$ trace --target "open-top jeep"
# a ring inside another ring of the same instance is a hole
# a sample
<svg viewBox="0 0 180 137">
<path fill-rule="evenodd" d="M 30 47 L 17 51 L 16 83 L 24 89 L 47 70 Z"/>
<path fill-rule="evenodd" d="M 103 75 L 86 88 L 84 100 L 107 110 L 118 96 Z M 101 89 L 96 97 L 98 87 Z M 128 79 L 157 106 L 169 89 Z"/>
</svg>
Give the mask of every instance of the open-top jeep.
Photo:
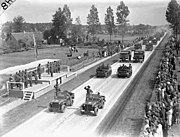
<svg viewBox="0 0 180 137">
<path fill-rule="evenodd" d="M 153 49 L 153 44 L 149 42 L 149 43 L 146 44 L 145 51 L 152 51 Z"/>
<path fill-rule="evenodd" d="M 96 70 L 96 77 L 108 77 L 112 74 L 112 70 L 111 66 L 107 64 L 108 65 L 101 64 Z"/>
<path fill-rule="evenodd" d="M 80 108 L 81 115 L 82 114 L 84 114 L 86 112 L 91 112 L 93 111 L 95 116 L 97 116 L 98 112 L 99 109 L 103 109 L 104 108 L 104 104 L 106 100 L 105 101 L 105 96 L 99 94 L 99 93 L 97 94 L 91 94 L 87 96 L 86 95 L 86 99 L 85 103 L 82 104 Z"/>
<path fill-rule="evenodd" d="M 66 90 L 64 91 L 62 91 L 56 92 L 54 99 L 54 100 L 49 103 L 49 110 L 50 112 L 54 111 L 64 113 L 65 110 L 67 106 L 72 106 L 74 101 L 74 93 L 70 92 Z"/>
<path fill-rule="evenodd" d="M 145 52 L 142 50 L 138 50 L 134 51 L 134 58 L 133 56 L 134 62 L 141 62 L 141 64 L 144 60 L 145 56 Z"/>
<path fill-rule="evenodd" d="M 132 66 L 130 63 L 129 66 L 127 66 L 123 64 L 123 65 L 118 67 L 117 72 L 117 77 L 120 77 L 118 78 L 123 77 L 129 77 L 127 78 L 131 77 L 132 73 Z"/>
<path fill-rule="evenodd" d="M 134 46 L 134 50 L 142 49 L 142 44 L 140 43 L 136 43 Z"/>
<path fill-rule="evenodd" d="M 131 60 L 131 51 L 129 50 L 124 51 L 126 50 L 120 52 L 120 60 L 118 61 L 123 62 L 130 62 Z"/>
</svg>

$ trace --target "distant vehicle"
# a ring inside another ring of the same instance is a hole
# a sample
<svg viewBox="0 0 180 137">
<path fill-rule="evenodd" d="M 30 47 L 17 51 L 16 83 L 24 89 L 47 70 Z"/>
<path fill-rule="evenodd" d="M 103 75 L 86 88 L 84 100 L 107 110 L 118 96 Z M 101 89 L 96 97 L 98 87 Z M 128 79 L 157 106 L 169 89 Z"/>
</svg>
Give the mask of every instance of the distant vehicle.
<svg viewBox="0 0 180 137">
<path fill-rule="evenodd" d="M 142 49 L 142 44 L 140 43 L 136 43 L 134 46 L 134 50 L 137 50 Z"/>
<path fill-rule="evenodd" d="M 129 50 L 124 51 L 126 50 L 120 52 L 120 62 L 128 62 L 126 61 L 130 62 L 131 60 L 131 51 Z"/>
<path fill-rule="evenodd" d="M 146 44 L 145 51 L 152 51 L 153 49 L 153 44 L 150 42 Z"/>
<path fill-rule="evenodd" d="M 104 108 L 105 100 L 106 102 L 105 97 L 105 96 L 98 94 L 90 94 L 87 98 L 86 96 L 86 100 L 85 103 L 82 104 L 80 108 L 81 115 L 82 114 L 83 114 L 87 112 L 92 112 L 93 110 L 94 115 L 97 116 L 98 112 L 99 109 L 103 109 Z"/>
<path fill-rule="evenodd" d="M 134 62 L 141 62 L 141 64 L 144 60 L 145 56 L 145 52 L 142 50 L 138 50 L 134 51 L 134 58 L 133 56 Z"/>
<path fill-rule="evenodd" d="M 149 42 L 148 38 L 145 38 L 143 41 L 143 45 L 149 44 L 147 43 Z"/>
<path fill-rule="evenodd" d="M 157 45 L 157 41 L 158 41 L 155 36 L 152 40 L 152 44 L 155 45 Z"/>
<path fill-rule="evenodd" d="M 123 65 L 118 67 L 117 72 L 117 77 L 120 77 L 118 78 L 123 77 L 129 77 L 127 78 L 131 77 L 132 73 L 132 67 L 130 63 L 128 66 L 123 64 Z"/>
<path fill-rule="evenodd" d="M 110 76 L 112 74 L 112 70 L 111 66 L 107 64 L 108 65 L 101 64 L 96 70 L 96 77 L 106 77 L 106 78 Z"/>
<path fill-rule="evenodd" d="M 66 90 L 64 91 L 59 91 L 57 96 L 56 94 L 54 100 L 49 103 L 49 111 L 51 112 L 55 112 L 53 111 L 64 113 L 67 106 L 72 106 L 74 101 L 74 93 L 70 92 Z"/>
</svg>

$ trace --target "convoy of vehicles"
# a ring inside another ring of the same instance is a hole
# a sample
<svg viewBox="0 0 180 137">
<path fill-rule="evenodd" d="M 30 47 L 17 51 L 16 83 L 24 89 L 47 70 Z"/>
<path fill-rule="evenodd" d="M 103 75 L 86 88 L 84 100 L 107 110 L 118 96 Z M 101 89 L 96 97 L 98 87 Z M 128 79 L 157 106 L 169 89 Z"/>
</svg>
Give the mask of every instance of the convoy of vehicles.
<svg viewBox="0 0 180 137">
<path fill-rule="evenodd" d="M 56 83 L 57 86 L 55 87 L 56 89 L 54 100 L 49 103 L 49 111 L 51 112 L 53 111 L 64 112 L 67 106 L 72 106 L 74 101 L 74 93 L 67 91 L 61 91 L 58 87 L 58 83 Z M 98 110 L 104 108 L 105 101 L 105 96 L 101 95 L 100 95 L 99 91 L 97 94 L 93 94 L 92 92 L 87 92 L 86 97 L 85 103 L 84 103 L 80 106 L 80 110 L 81 114 L 83 114 L 87 112 L 93 112 L 93 113 L 96 117 L 98 113 Z M 144 38 L 143 44 L 145 44 L 145 50 L 144 52 L 142 49 L 142 44 L 140 43 L 135 44 L 134 47 L 135 51 L 134 49 L 133 61 L 136 62 L 143 62 L 145 58 L 145 51 L 153 51 L 153 44 L 157 43 L 157 42 L 162 36 L 162 34 L 160 34 L 155 37 L 149 37 L 145 39 Z M 117 77 L 121 78 L 122 77 L 126 77 L 128 78 L 132 76 L 133 69 L 131 64 L 127 65 L 123 64 L 124 65 L 120 65 L 117 70 Z M 102 63 L 101 65 L 97 67 L 96 72 L 96 77 L 109 77 L 112 73 L 112 69 L 110 65 L 105 65 Z M 127 50 L 125 51 L 121 51 L 120 54 L 120 62 L 130 62 L 131 60 L 132 54 L 131 50 Z"/>
</svg>

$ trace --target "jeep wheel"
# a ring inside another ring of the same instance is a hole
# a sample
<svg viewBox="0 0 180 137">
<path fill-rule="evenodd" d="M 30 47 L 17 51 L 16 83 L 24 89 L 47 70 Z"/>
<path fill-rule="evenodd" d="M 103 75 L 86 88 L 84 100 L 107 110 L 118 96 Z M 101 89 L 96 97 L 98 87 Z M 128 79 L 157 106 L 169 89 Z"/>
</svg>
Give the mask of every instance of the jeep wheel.
<svg viewBox="0 0 180 137">
<path fill-rule="evenodd" d="M 52 112 L 53 111 L 50 107 L 49 110 L 49 112 Z"/>
<path fill-rule="evenodd" d="M 74 100 L 70 100 L 70 106 L 72 106 L 74 102 Z"/>
<path fill-rule="evenodd" d="M 63 104 L 60 109 L 60 112 L 62 113 L 66 112 L 65 111 L 66 106 Z"/>
<path fill-rule="evenodd" d="M 94 115 L 97 116 L 98 112 L 98 108 L 96 106 L 94 109 Z"/>
<path fill-rule="evenodd" d="M 83 114 L 85 113 L 83 110 L 82 106 L 80 109 L 80 113 Z"/>
<path fill-rule="evenodd" d="M 104 101 L 103 101 L 100 107 L 100 109 L 103 109 L 104 107 Z"/>
</svg>

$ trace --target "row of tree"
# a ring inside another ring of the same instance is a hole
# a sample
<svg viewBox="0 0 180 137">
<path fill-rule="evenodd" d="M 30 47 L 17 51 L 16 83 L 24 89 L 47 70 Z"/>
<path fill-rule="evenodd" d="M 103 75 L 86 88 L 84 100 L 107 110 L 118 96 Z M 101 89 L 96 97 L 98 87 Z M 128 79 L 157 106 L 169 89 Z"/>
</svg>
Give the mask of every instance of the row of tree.
<svg viewBox="0 0 180 137">
<path fill-rule="evenodd" d="M 83 32 L 81 22 L 79 17 L 76 18 L 76 23 L 74 24 L 72 24 L 71 12 L 68 6 L 66 5 L 64 5 L 63 9 L 59 8 L 53 16 L 52 24 L 53 26 L 50 30 L 46 30 L 44 33 L 44 38 L 48 40 L 52 39 L 51 40 L 55 43 L 58 43 L 60 39 L 69 40 L 68 38 L 72 38 L 71 40 L 74 42 L 82 39 Z M 110 5 L 107 9 L 107 11 L 105 15 L 105 25 L 108 32 L 110 36 L 112 35 L 116 26 L 115 24 L 121 29 L 121 33 L 122 37 L 123 38 L 125 31 L 124 27 L 125 28 L 128 22 L 127 17 L 128 16 L 130 12 L 128 8 L 124 3 L 122 0 L 120 3 L 121 4 L 117 6 L 117 13 L 116 11 L 117 18 L 116 23 L 115 22 L 113 10 Z M 92 4 L 90 11 L 90 12 L 87 17 L 87 34 L 92 36 L 92 38 L 95 38 L 95 36 L 101 28 L 101 24 L 99 20 L 98 11 L 94 4 L 93 6 Z"/>
<path fill-rule="evenodd" d="M 130 30 L 132 27 L 130 26 L 129 26 L 127 18 L 130 12 L 128 8 L 124 3 L 122 0 L 119 5 L 117 7 L 116 15 L 117 17 L 116 22 L 114 15 L 113 10 L 110 5 L 106 11 L 104 21 L 105 25 L 101 25 L 100 20 L 99 22 L 98 9 L 94 6 L 96 5 L 92 5 L 89 13 L 87 17 L 87 25 L 82 25 L 81 22 L 79 15 L 75 20 L 75 24 L 72 23 L 73 20 L 71 16 L 71 12 L 68 6 L 66 4 L 62 9 L 60 8 L 58 9 L 53 16 L 52 23 L 26 23 L 24 18 L 22 16 L 18 16 L 13 19 L 13 22 L 9 22 L 5 23 L 2 32 L 10 33 L 14 32 L 33 31 L 37 31 L 44 32 L 43 34 L 44 39 L 48 41 L 50 43 L 59 43 L 62 39 L 68 42 L 75 43 L 73 42 L 89 41 L 90 38 L 92 40 L 91 41 L 95 40 L 95 35 L 101 32 L 101 33 L 105 33 L 110 35 L 110 41 L 111 39 L 112 34 L 118 34 L 122 35 L 122 41 L 126 31 Z M 151 27 L 152 26 L 141 24 L 138 25 L 133 27 L 134 30 L 133 32 L 139 34 L 139 33 L 148 32 Z"/>
<path fill-rule="evenodd" d="M 173 31 L 175 35 L 175 36 L 177 40 L 177 37 L 180 32 L 180 7 L 179 3 L 175 0 L 171 0 L 168 5 L 166 12 L 166 20 L 170 23 L 169 26 Z"/>
</svg>

